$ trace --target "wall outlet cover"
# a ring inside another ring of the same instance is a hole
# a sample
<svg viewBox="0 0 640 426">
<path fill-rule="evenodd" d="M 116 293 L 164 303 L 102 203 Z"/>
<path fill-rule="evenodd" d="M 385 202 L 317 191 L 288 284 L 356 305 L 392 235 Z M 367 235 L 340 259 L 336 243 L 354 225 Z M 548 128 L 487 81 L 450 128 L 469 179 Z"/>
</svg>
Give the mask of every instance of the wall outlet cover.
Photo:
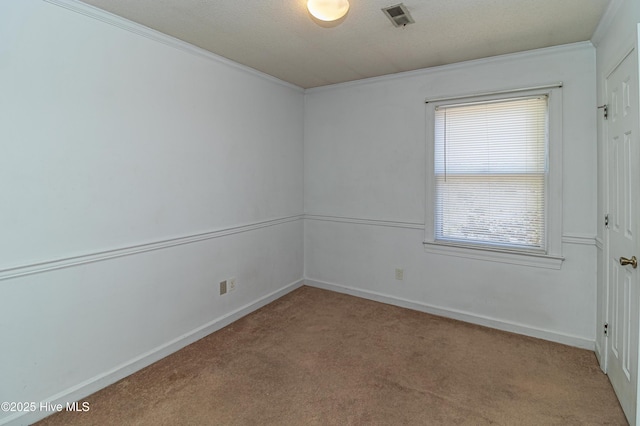
<svg viewBox="0 0 640 426">
<path fill-rule="evenodd" d="M 396 280 L 403 280 L 404 270 L 400 268 L 396 268 L 395 271 L 395 276 Z"/>
</svg>

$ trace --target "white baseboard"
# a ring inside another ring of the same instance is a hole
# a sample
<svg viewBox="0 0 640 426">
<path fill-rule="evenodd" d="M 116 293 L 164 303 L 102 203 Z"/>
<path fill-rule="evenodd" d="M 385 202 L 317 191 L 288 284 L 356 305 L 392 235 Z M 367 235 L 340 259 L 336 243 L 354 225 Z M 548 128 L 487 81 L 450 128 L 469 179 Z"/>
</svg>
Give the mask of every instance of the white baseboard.
<svg viewBox="0 0 640 426">
<path fill-rule="evenodd" d="M 430 305 L 422 302 L 418 302 L 357 288 L 309 279 L 305 279 L 303 284 L 310 286 L 346 294 L 427 313 L 466 322 L 546 340 L 593 351 L 595 347 L 595 341 L 584 338 L 529 326 L 457 310 Z"/>
<path fill-rule="evenodd" d="M 599 365 L 603 373 L 607 374 L 605 359 L 603 352 L 603 349 L 597 340 L 596 339 L 594 351 Z"/>
<path fill-rule="evenodd" d="M 55 405 L 59 403 L 66 407 L 66 402 L 78 401 L 120 380 L 206 336 L 224 327 L 296 289 L 303 285 L 303 280 L 299 280 L 276 291 L 266 295 L 253 302 L 239 308 L 160 346 L 153 349 L 116 367 L 111 370 L 98 375 L 50 397 L 41 402 Z M 48 416 L 53 413 L 47 412 L 33 411 L 35 412 L 16 413 L 0 420 L 0 425 L 29 425 Z"/>
</svg>

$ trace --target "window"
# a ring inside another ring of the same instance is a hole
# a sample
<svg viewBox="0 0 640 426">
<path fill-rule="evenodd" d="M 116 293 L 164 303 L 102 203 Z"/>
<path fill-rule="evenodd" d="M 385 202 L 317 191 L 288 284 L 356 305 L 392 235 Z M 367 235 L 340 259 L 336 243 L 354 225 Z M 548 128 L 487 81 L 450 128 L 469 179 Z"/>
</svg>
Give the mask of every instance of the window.
<svg viewBox="0 0 640 426">
<path fill-rule="evenodd" d="M 537 258 L 533 266 L 541 266 L 560 267 L 561 180 L 561 117 L 560 88 L 541 91 L 521 91 L 492 96 L 482 96 L 429 102 L 428 115 L 430 119 L 429 156 L 428 208 L 425 248 L 451 254 L 485 258 L 479 251 L 489 251 L 491 260 L 500 260 L 530 265 L 531 261 L 522 256 Z"/>
<path fill-rule="evenodd" d="M 545 250 L 545 185 L 547 165 L 547 96 L 539 96 L 436 107 L 435 113 L 435 240 L 484 244 L 521 249 Z"/>
</svg>

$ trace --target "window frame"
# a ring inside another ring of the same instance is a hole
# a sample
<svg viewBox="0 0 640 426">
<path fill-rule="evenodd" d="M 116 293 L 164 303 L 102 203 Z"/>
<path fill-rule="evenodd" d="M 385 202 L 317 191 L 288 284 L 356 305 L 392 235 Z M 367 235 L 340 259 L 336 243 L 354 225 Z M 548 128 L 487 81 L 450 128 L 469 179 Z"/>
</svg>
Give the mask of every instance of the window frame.
<svg viewBox="0 0 640 426">
<path fill-rule="evenodd" d="M 563 260 L 562 253 L 562 141 L 563 137 L 562 122 L 562 89 L 560 85 L 529 89 L 518 89 L 495 92 L 491 94 L 467 95 L 439 99 L 426 102 L 426 122 L 427 126 L 426 149 L 426 195 L 424 248 L 426 252 L 459 257 L 554 269 L 560 269 Z M 435 240 L 435 210 L 436 206 L 435 171 L 435 111 L 437 107 L 465 103 L 506 100 L 527 96 L 548 96 L 548 169 L 545 181 L 545 227 L 546 251 L 510 248 L 480 243 L 471 243 Z"/>
</svg>

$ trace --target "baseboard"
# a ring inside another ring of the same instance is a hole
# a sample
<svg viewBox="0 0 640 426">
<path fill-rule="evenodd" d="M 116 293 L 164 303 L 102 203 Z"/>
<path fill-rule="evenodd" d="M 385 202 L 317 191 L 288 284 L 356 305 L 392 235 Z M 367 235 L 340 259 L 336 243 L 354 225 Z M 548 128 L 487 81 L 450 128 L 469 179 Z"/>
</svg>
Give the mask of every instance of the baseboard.
<svg viewBox="0 0 640 426">
<path fill-rule="evenodd" d="M 303 285 L 303 280 L 298 280 L 258 299 L 187 333 L 177 338 L 151 350 L 106 372 L 78 384 L 46 399 L 41 403 L 49 403 L 54 405 L 59 403 L 66 407 L 66 402 L 78 401 L 120 380 L 206 336 L 224 327 L 296 289 Z M 43 412 L 36 411 L 32 412 L 18 413 L 0 420 L 0 425 L 29 425 L 48 416 L 51 412 Z"/>
<path fill-rule="evenodd" d="M 371 291 L 342 285 L 309 279 L 305 279 L 303 284 L 310 286 L 346 294 L 427 313 L 466 322 L 546 340 L 593 351 L 596 343 L 591 340 L 580 337 L 532 327 L 525 325 L 457 310 L 430 305 L 422 302 L 417 302 Z"/>
<path fill-rule="evenodd" d="M 602 348 L 598 341 L 596 339 L 594 351 L 599 365 L 601 369 L 605 375 L 607 373 L 606 366 L 604 355 L 602 351 Z"/>
</svg>

